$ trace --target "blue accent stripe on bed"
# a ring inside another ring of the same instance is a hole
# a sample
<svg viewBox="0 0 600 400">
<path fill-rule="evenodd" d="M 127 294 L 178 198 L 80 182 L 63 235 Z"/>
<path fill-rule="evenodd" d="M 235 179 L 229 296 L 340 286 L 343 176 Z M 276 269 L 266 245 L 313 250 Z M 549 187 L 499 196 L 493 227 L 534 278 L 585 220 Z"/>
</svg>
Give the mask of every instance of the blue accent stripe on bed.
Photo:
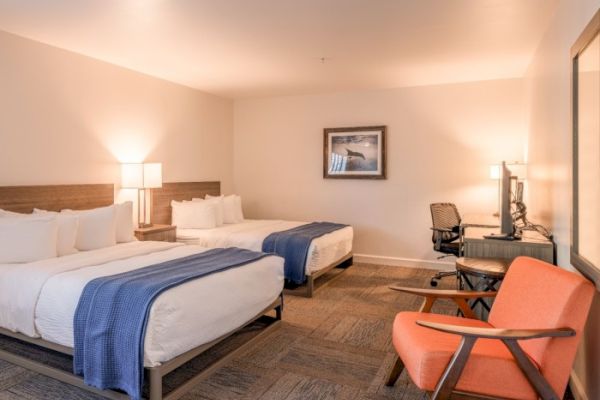
<svg viewBox="0 0 600 400">
<path fill-rule="evenodd" d="M 284 271 L 285 279 L 298 284 L 304 283 L 306 279 L 305 272 L 305 267 L 311 242 L 315 239 L 324 235 L 343 228 L 349 225 L 326 222 L 314 222 L 287 230 L 273 233 L 266 237 L 263 242 L 262 247 L 263 252 L 274 253 L 285 258 Z"/>
<path fill-rule="evenodd" d="M 123 273 L 94 279 L 86 285 L 80 298 L 74 317 L 74 373 L 83 376 L 86 384 L 102 389 L 121 389 L 135 400 L 141 399 L 143 380 L 144 341 L 149 314 L 153 302 L 162 292 L 192 280 L 201 278 L 211 274 L 242 266 L 265 257 L 266 254 L 238 248 L 219 248 Z"/>
</svg>

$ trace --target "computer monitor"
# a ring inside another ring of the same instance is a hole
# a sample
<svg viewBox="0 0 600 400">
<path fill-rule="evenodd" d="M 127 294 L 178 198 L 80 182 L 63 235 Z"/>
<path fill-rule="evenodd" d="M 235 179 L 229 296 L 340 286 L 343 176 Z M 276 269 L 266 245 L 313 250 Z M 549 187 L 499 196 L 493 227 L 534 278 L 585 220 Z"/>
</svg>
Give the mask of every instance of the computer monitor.
<svg viewBox="0 0 600 400">
<path fill-rule="evenodd" d="M 512 200 L 511 172 L 507 167 L 505 162 L 502 162 L 501 171 L 501 183 L 500 188 L 501 192 L 500 215 L 500 222 L 501 234 L 509 236 L 514 236 L 514 223 L 512 213 Z"/>
</svg>

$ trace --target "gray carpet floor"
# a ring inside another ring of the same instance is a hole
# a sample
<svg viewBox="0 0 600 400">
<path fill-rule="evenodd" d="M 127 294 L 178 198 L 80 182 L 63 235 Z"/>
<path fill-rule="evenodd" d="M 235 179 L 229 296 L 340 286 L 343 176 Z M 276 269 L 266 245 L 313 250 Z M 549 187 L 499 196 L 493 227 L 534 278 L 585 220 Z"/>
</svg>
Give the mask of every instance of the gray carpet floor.
<svg viewBox="0 0 600 400">
<path fill-rule="evenodd" d="M 383 385 L 384 377 L 394 358 L 390 335 L 393 318 L 400 310 L 417 310 L 421 299 L 389 290 L 388 285 L 398 282 L 406 286 L 426 287 L 433 272 L 427 270 L 360 264 L 356 264 L 344 272 L 335 271 L 322 278 L 318 285 L 323 285 L 312 299 L 290 296 L 286 296 L 283 322 L 280 328 L 217 370 L 183 398 L 188 400 L 201 399 L 219 400 L 258 399 L 362 399 L 381 400 L 388 399 L 419 400 L 427 398 L 407 378 L 404 372 L 393 389 Z M 0 399 L 101 399 L 82 390 L 25 370 L 0 360 Z M 174 372 L 172 378 L 173 384 L 184 378 L 192 370 L 202 368 L 228 349 L 234 348 L 253 332 L 243 332 L 230 339 L 193 363 Z M 68 369 L 70 360 L 62 356 L 39 354 L 35 358 L 46 357 L 49 363 Z M 453 311 L 452 306 L 442 304 L 433 311 L 448 313 Z M 19 345 L 10 341 L 2 341 L 0 347 L 19 349 Z M 452 285 L 452 279 L 447 279 L 446 285 Z"/>
</svg>

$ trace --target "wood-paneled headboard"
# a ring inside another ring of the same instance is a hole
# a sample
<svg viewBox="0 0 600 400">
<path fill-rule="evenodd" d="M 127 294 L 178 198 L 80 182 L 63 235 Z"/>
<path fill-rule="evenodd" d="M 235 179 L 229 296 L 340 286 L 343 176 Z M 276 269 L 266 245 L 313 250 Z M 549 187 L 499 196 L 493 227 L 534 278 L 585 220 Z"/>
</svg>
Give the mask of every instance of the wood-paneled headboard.
<svg viewBox="0 0 600 400">
<path fill-rule="evenodd" d="M 205 195 L 220 196 L 220 182 L 216 181 L 214 182 L 187 182 L 163 183 L 162 188 L 152 189 L 152 211 L 151 222 L 157 224 L 171 224 L 171 200 L 177 201 L 190 200 L 193 198 L 204 198 Z"/>
<path fill-rule="evenodd" d="M 29 186 L 10 186 L 0 187 L 0 209 L 16 212 L 25 213 L 30 213 L 36 208 L 52 211 L 59 211 L 63 209 L 70 209 L 79 210 L 96 208 L 110 205 L 114 203 L 114 184 L 82 184 L 80 185 L 51 185 Z"/>
</svg>

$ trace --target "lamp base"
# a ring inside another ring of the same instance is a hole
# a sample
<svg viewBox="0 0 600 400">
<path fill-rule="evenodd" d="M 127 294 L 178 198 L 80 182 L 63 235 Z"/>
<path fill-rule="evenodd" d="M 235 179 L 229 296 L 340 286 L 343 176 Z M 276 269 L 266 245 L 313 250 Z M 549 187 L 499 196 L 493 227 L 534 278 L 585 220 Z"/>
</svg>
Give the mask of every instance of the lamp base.
<svg viewBox="0 0 600 400">
<path fill-rule="evenodd" d="M 139 223 L 138 226 L 140 228 L 148 228 L 153 227 L 153 224 L 151 223 Z"/>
</svg>

